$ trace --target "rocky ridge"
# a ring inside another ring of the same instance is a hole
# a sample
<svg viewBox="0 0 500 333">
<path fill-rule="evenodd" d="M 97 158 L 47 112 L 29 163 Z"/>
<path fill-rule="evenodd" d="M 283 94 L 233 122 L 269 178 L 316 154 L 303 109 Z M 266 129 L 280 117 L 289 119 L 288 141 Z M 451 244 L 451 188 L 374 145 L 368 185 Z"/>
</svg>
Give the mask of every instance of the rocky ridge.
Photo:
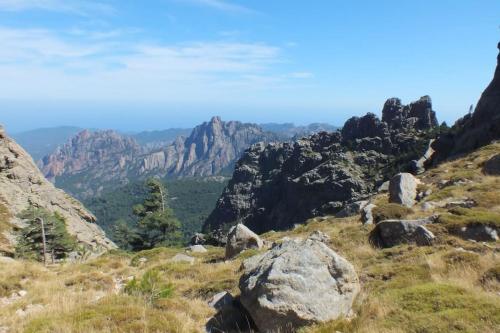
<svg viewBox="0 0 500 333">
<path fill-rule="evenodd" d="M 10 218 L 8 222 L 14 227 L 22 227 L 22 221 L 17 218 L 18 214 L 30 207 L 37 207 L 46 209 L 52 212 L 56 212 L 64 218 L 69 233 L 77 238 L 78 242 L 93 251 L 100 251 L 115 248 L 114 244 L 108 239 L 100 228 L 95 222 L 95 217 L 89 212 L 77 201 L 62 191 L 56 188 L 48 181 L 44 177 L 35 164 L 31 157 L 14 141 L 8 137 L 4 130 L 0 126 L 0 204 L 6 207 Z M 15 242 L 11 227 L 6 233 L 11 245 Z"/>
<path fill-rule="evenodd" d="M 206 122 L 196 127 L 187 138 L 180 136 L 171 144 L 161 149 L 149 150 L 139 145 L 136 140 L 113 131 L 84 131 L 79 134 L 40 162 L 40 167 L 46 177 L 54 182 L 57 186 L 82 199 L 99 194 L 103 191 L 118 187 L 134 180 L 140 180 L 149 177 L 201 177 L 217 175 L 232 167 L 234 162 L 250 145 L 260 141 L 271 141 L 278 140 L 278 135 L 263 131 L 258 125 L 241 123 L 236 121 L 223 122 L 219 117 L 213 117 L 210 122 Z"/>
<path fill-rule="evenodd" d="M 385 103 L 382 113 L 382 120 L 370 113 L 362 117 L 354 117 L 348 120 L 341 131 L 330 133 L 323 132 L 293 142 L 267 144 L 259 143 L 248 149 L 236 165 L 232 179 L 219 200 L 215 209 L 205 222 L 204 228 L 206 231 L 224 228 L 241 222 L 255 232 L 260 233 L 270 230 L 286 229 L 311 217 L 320 215 L 338 213 L 345 205 L 367 198 L 382 183 L 401 169 L 409 169 L 410 162 L 423 154 L 428 142 L 427 133 L 439 127 L 430 97 L 425 96 L 417 101 L 406 106 L 398 99 L 390 99 Z"/>
</svg>

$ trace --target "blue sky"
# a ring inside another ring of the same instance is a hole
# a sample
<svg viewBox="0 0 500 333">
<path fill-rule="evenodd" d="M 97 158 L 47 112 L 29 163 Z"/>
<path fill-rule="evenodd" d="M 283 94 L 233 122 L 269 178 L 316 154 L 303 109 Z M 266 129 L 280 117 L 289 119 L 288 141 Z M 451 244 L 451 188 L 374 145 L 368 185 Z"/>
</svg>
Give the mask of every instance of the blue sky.
<svg viewBox="0 0 500 333">
<path fill-rule="evenodd" d="M 497 43 L 500 39 L 500 0 L 426 0 L 412 1 L 378 0 L 317 0 L 313 1 L 265 0 L 151 0 L 147 1 L 113 0 L 0 0 L 0 120 L 11 133 L 32 128 L 63 125 L 131 130 L 192 126 L 218 114 L 224 118 L 255 122 L 293 122 L 297 123 L 326 122 L 341 125 L 350 116 L 373 112 L 379 114 L 385 99 L 396 96 L 409 103 L 426 94 L 431 96 L 440 119 L 452 122 L 467 112 L 491 79 L 496 62 Z"/>
</svg>

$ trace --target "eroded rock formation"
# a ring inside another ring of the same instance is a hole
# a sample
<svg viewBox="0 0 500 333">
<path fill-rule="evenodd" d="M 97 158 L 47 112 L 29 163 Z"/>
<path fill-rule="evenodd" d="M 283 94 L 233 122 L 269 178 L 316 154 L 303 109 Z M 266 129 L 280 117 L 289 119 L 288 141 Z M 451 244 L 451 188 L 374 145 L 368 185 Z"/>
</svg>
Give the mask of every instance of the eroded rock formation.
<svg viewBox="0 0 500 333">
<path fill-rule="evenodd" d="M 389 100 L 384 107 L 384 120 L 380 120 L 373 114 L 349 119 L 340 132 L 328 133 L 324 132 L 290 143 L 257 144 L 252 146 L 237 163 L 232 179 L 219 200 L 215 209 L 205 222 L 205 230 L 227 229 L 237 223 L 243 223 L 255 232 L 260 233 L 270 230 L 286 229 L 313 216 L 337 213 L 347 205 L 367 198 L 386 180 L 399 171 L 409 167 L 410 161 L 422 155 L 426 148 L 428 142 L 426 134 L 438 125 L 428 96 L 416 102 L 404 107 L 397 98 Z"/>
<path fill-rule="evenodd" d="M 104 233 L 95 222 L 95 217 L 89 212 L 76 200 L 61 190 L 57 189 L 48 181 L 44 177 L 37 167 L 32 159 L 18 144 L 8 137 L 4 130 L 0 126 L 0 203 L 7 208 L 10 216 L 10 223 L 14 226 L 21 227 L 23 223 L 16 217 L 22 212 L 31 207 L 43 208 L 61 215 L 65 220 L 68 232 L 76 237 L 79 243 L 93 251 L 97 251 L 115 248 L 114 244 L 106 237 Z M 8 237 L 13 243 L 15 239 L 10 231 Z"/>
</svg>

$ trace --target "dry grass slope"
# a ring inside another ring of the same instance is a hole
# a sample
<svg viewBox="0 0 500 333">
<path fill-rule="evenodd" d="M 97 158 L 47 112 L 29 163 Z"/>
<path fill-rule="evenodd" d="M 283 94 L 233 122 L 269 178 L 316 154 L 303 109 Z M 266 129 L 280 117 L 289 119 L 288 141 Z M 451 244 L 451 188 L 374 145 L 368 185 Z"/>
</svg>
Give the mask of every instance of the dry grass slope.
<svg viewBox="0 0 500 333">
<path fill-rule="evenodd" d="M 500 265 L 498 242 L 485 244 L 463 240 L 450 233 L 450 225 L 468 223 L 494 223 L 500 212 L 500 177 L 486 177 L 481 172 L 481 166 L 488 157 L 500 151 L 500 143 L 484 148 L 466 157 L 442 165 L 424 174 L 421 179 L 434 193 L 425 201 L 437 201 L 452 198 L 472 198 L 479 206 L 449 214 L 448 209 L 438 207 L 431 211 L 423 211 L 417 206 L 411 211 L 402 212 L 408 218 L 426 217 L 434 213 L 445 214 L 446 218 L 439 223 L 429 227 L 439 237 L 435 246 L 421 247 L 402 245 L 388 249 L 375 249 L 367 242 L 372 226 L 362 226 L 358 217 L 338 219 L 332 217 L 312 219 L 306 224 L 286 232 L 271 232 L 262 236 L 268 242 L 279 241 L 284 237 L 305 237 L 315 230 L 320 230 L 332 237 L 329 246 L 348 259 L 355 265 L 362 284 L 362 291 L 355 304 L 355 317 L 349 321 L 345 319 L 301 329 L 302 333 L 336 332 L 385 333 L 408 332 L 418 333 L 451 332 L 497 332 L 500 325 Z M 45 268 L 38 264 L 20 261 L 13 263 L 0 263 L 0 298 L 22 289 L 29 291 L 27 296 L 0 309 L 0 326 L 7 326 L 14 332 L 202 332 L 206 321 L 216 312 L 207 305 L 207 300 L 216 293 L 226 289 L 237 295 L 241 261 L 257 252 L 251 251 L 242 254 L 233 261 L 224 262 L 224 249 L 209 247 L 208 253 L 192 254 L 196 259 L 195 264 L 169 262 L 175 254 L 185 251 L 177 248 L 160 248 L 131 255 L 126 253 L 114 251 L 85 263 L 68 264 Z M 132 276 L 139 278 L 152 271 L 158 272 L 162 283 L 173 286 L 172 293 L 151 303 L 139 296 L 131 296 L 118 289 Z M 42 304 L 44 309 L 21 317 L 15 311 L 29 304 Z M 373 199 L 377 204 L 387 207 L 387 195 L 381 194 Z M 440 183 L 457 179 L 466 180 L 463 184 L 443 187 Z M 384 213 L 394 213 L 393 208 Z"/>
</svg>

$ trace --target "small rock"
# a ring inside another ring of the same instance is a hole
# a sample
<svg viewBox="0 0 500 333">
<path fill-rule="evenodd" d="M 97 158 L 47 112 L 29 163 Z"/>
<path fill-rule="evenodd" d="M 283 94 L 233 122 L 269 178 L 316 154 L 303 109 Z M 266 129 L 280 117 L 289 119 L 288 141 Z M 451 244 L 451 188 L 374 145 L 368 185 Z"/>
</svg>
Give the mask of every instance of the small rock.
<svg viewBox="0 0 500 333">
<path fill-rule="evenodd" d="M 316 240 L 324 243 L 328 243 L 330 241 L 330 237 L 324 233 L 320 231 L 317 230 L 310 234 L 309 239 Z"/>
<path fill-rule="evenodd" d="M 462 178 L 458 179 L 446 180 L 443 180 L 438 183 L 438 187 L 441 189 L 452 186 L 461 186 L 466 185 L 472 183 L 472 181 L 468 179 Z"/>
<path fill-rule="evenodd" d="M 373 214 L 373 209 L 377 207 L 376 205 L 372 204 L 367 204 L 361 211 L 361 215 L 362 223 L 366 225 L 370 225 L 374 223 Z"/>
<path fill-rule="evenodd" d="M 261 249 L 263 246 L 263 242 L 258 235 L 253 232 L 244 225 L 242 224 L 238 224 L 230 229 L 227 238 L 226 251 L 225 255 L 227 260 L 228 259 L 232 258 L 243 251 L 247 249 Z"/>
<path fill-rule="evenodd" d="M 393 177 L 390 181 L 389 190 L 389 202 L 394 203 L 400 204 L 411 208 L 415 204 L 415 200 L 417 195 L 417 186 L 419 182 L 412 174 L 408 173 L 399 173 Z"/>
<path fill-rule="evenodd" d="M 415 220 L 387 220 L 379 222 L 370 234 L 370 241 L 373 245 L 384 248 L 388 248 L 405 243 L 414 243 L 418 245 L 427 245 L 427 239 L 431 241 L 434 239 L 434 235 L 429 230 L 420 228 L 418 227 L 432 223 L 437 219 L 433 216 L 425 219 Z"/>
<path fill-rule="evenodd" d="M 206 242 L 205 235 L 201 233 L 195 233 L 192 237 L 190 241 L 190 245 L 204 245 Z"/>
<path fill-rule="evenodd" d="M 488 175 L 496 176 L 500 176 L 500 154 L 498 154 L 488 159 L 490 160 L 486 161 L 483 167 L 483 172 Z"/>
<path fill-rule="evenodd" d="M 436 238 L 434 234 L 423 225 L 419 225 L 421 226 L 418 226 L 413 235 L 415 242 L 418 246 L 428 246 L 432 245 L 435 239 Z"/>
<path fill-rule="evenodd" d="M 498 228 L 494 228 L 490 226 L 482 224 L 475 224 L 463 227 L 459 230 L 458 235 L 464 239 L 471 240 L 479 242 L 486 241 L 498 241 L 499 239 L 498 232 Z"/>
<path fill-rule="evenodd" d="M 202 245 L 193 245 L 188 248 L 189 250 L 190 251 L 194 253 L 204 253 L 208 252 L 206 248 Z"/>
<path fill-rule="evenodd" d="M 216 309 L 216 310 L 220 310 L 224 307 L 232 304 L 234 300 L 233 296 L 228 292 L 227 291 L 223 291 L 213 296 L 208 303 L 208 305 Z"/>
<path fill-rule="evenodd" d="M 424 202 L 423 204 L 422 202 L 421 209 L 424 211 L 429 211 L 435 209 L 435 205 L 431 202 Z"/>
<path fill-rule="evenodd" d="M 24 297 L 26 296 L 28 292 L 25 290 L 21 290 L 16 293 L 20 296 L 18 297 Z"/>
<path fill-rule="evenodd" d="M 13 263 L 16 261 L 12 258 L 3 256 L 0 256 L 0 263 Z"/>
<path fill-rule="evenodd" d="M 347 204 L 341 211 L 334 215 L 338 218 L 343 218 L 358 215 L 361 211 L 369 202 L 370 201 L 359 201 L 349 204 Z"/>
<path fill-rule="evenodd" d="M 471 199 L 463 199 L 465 200 L 460 200 L 448 202 L 445 206 L 446 209 L 450 209 L 459 207 L 462 208 L 472 208 L 477 206 L 477 204 L 475 200 Z"/>
<path fill-rule="evenodd" d="M 379 186 L 378 191 L 378 193 L 384 193 L 389 191 L 389 186 L 390 182 L 388 181 L 387 181 L 383 183 Z"/>
<path fill-rule="evenodd" d="M 194 264 L 195 260 L 195 258 L 181 253 L 179 253 L 169 260 L 172 262 L 181 263 L 188 263 L 192 265 Z"/>
<path fill-rule="evenodd" d="M 142 257 L 138 259 L 138 261 L 140 265 L 144 264 L 148 261 L 147 258 L 143 257 Z"/>
</svg>

